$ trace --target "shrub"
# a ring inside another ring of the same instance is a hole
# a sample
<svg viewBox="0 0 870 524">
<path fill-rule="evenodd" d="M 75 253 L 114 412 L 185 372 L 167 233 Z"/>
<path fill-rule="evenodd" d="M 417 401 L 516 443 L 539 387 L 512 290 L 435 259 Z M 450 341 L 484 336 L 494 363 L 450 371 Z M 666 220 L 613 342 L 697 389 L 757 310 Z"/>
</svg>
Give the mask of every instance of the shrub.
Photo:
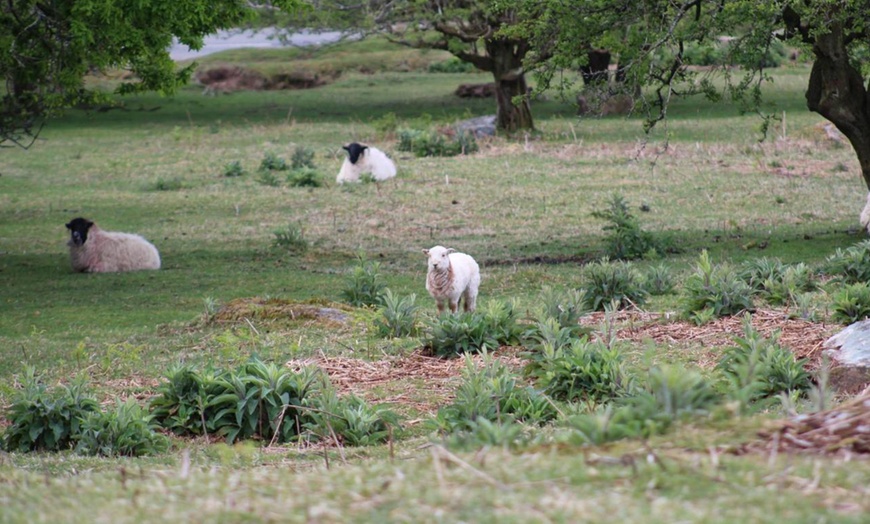
<svg viewBox="0 0 870 524">
<path fill-rule="evenodd" d="M 665 415 L 654 411 L 649 404 L 627 405 L 607 404 L 591 412 L 578 414 L 568 417 L 566 425 L 569 429 L 568 440 L 574 444 L 587 445 L 599 445 L 609 442 L 629 438 L 647 438 L 652 435 L 664 432 L 671 424 L 671 419 Z"/>
<path fill-rule="evenodd" d="M 382 134 L 392 133 L 395 132 L 398 127 L 398 116 L 393 112 L 389 112 L 371 122 L 372 127 L 378 132 Z"/>
<path fill-rule="evenodd" d="M 832 315 L 832 319 L 837 322 L 844 324 L 850 324 L 866 318 L 870 317 L 870 286 L 866 283 L 854 283 L 846 286 L 836 291 L 833 296 Z"/>
<path fill-rule="evenodd" d="M 793 391 L 804 392 L 811 386 L 810 376 L 804 369 L 805 359 L 795 360 L 794 355 L 778 344 L 778 333 L 768 340 L 752 327 L 751 316 L 747 313 L 743 320 L 744 337 L 735 337 L 736 346 L 726 349 L 716 369 L 725 377 L 728 388 L 728 395 L 741 403 L 744 407 L 753 401 L 774 396 L 780 393 Z"/>
<path fill-rule="evenodd" d="M 785 264 L 778 258 L 763 257 L 744 261 L 741 265 L 737 273 L 739 277 L 751 287 L 754 291 L 761 292 L 764 288 L 764 283 L 769 280 L 772 281 L 781 281 L 785 270 Z"/>
<path fill-rule="evenodd" d="M 555 418 L 558 413 L 550 400 L 541 392 L 529 387 L 521 385 L 519 379 L 502 364 L 494 360 L 486 354 L 482 365 L 478 368 L 467 354 L 460 385 L 456 389 L 453 402 L 439 409 L 430 425 L 443 434 L 453 434 L 463 432 L 473 432 L 479 429 L 479 425 L 483 420 L 493 424 L 508 424 L 516 421 L 532 424 L 543 424 Z"/>
<path fill-rule="evenodd" d="M 833 255 L 827 257 L 824 272 L 832 276 L 835 281 L 847 284 L 853 284 L 866 282 L 870 281 L 870 238 L 847 248 L 844 250 L 838 248 Z"/>
<path fill-rule="evenodd" d="M 123 402 L 118 399 L 114 409 L 106 412 L 89 412 L 82 419 L 80 432 L 76 439 L 76 453 L 88 455 L 100 455 L 109 457 L 120 456 L 137 457 L 165 452 L 169 446 L 169 440 L 166 436 L 154 432 L 150 423 L 151 419 L 133 399 Z"/>
<path fill-rule="evenodd" d="M 289 167 L 284 159 L 271 152 L 267 152 L 260 164 L 259 171 L 285 171 L 289 169 Z"/>
<path fill-rule="evenodd" d="M 608 209 L 593 212 L 591 216 L 611 222 L 602 229 L 609 233 L 605 239 L 607 245 L 606 252 L 606 257 L 617 260 L 633 260 L 642 258 L 652 253 L 661 254 L 664 250 L 662 243 L 658 242 L 651 233 L 642 230 L 637 218 L 629 211 L 628 204 L 622 196 L 617 194 L 612 196 L 608 203 Z"/>
<path fill-rule="evenodd" d="M 399 141 L 398 150 L 412 152 L 418 157 L 438 156 L 446 157 L 477 152 L 479 148 L 476 139 L 472 133 L 463 131 L 458 131 L 451 137 L 435 131 L 426 131 L 414 129 L 400 129 L 399 134 Z"/>
<path fill-rule="evenodd" d="M 398 428 L 398 416 L 385 406 L 368 404 L 362 399 L 354 395 L 339 398 L 333 388 L 327 384 L 322 387 L 318 395 L 309 400 L 306 405 L 313 408 L 309 413 L 310 421 L 305 424 L 305 429 L 319 439 L 325 441 L 331 441 L 337 438 L 344 444 L 354 446 L 365 446 L 385 443 L 391 435 L 391 428 Z"/>
<path fill-rule="evenodd" d="M 431 63 L 428 67 L 428 73 L 467 73 L 475 71 L 475 67 L 470 63 L 461 60 L 455 57 L 452 57 L 448 59 L 440 62 Z"/>
<path fill-rule="evenodd" d="M 287 174 L 286 180 L 289 187 L 322 187 L 324 184 L 323 178 L 319 172 L 310 168 L 295 168 Z"/>
<path fill-rule="evenodd" d="M 312 388 L 320 371 L 307 368 L 295 373 L 271 363 L 267 364 L 255 359 L 235 370 L 223 373 L 214 379 L 215 391 L 206 408 L 213 408 L 211 419 L 207 421 L 210 430 L 225 437 L 228 443 L 257 437 L 266 440 L 275 439 L 279 442 L 289 442 L 307 420 L 307 414 L 299 410 Z"/>
<path fill-rule="evenodd" d="M 664 264 L 657 264 L 659 265 L 649 267 L 642 275 L 643 288 L 651 295 L 657 296 L 670 294 L 674 291 L 676 284 L 675 278 L 670 268 Z"/>
<path fill-rule="evenodd" d="M 817 287 L 814 275 L 808 266 L 802 263 L 794 265 L 783 264 L 779 259 L 764 257 L 744 262 L 738 272 L 739 277 L 770 304 L 781 305 L 792 303 L 799 294 L 812 291 Z"/>
<path fill-rule="evenodd" d="M 23 378 L 23 389 L 15 395 L 6 417 L 10 423 L 3 434 L 2 448 L 9 452 L 46 451 L 57 451 L 70 449 L 76 437 L 81 432 L 81 420 L 89 414 L 99 412 L 99 405 L 90 395 L 82 382 L 78 381 L 69 386 L 62 386 L 50 391 L 35 374 L 34 368 L 28 367 Z"/>
<path fill-rule="evenodd" d="M 678 365 L 653 366 L 649 371 L 645 384 L 634 396 L 627 399 L 628 403 L 637 406 L 648 404 L 645 410 L 664 415 L 672 419 L 678 419 L 682 417 L 708 413 L 710 408 L 719 402 L 719 396 L 714 389 L 711 383 L 696 371 L 690 370 Z"/>
<path fill-rule="evenodd" d="M 617 309 L 621 309 L 631 306 L 638 306 L 644 303 L 648 295 L 644 288 L 641 275 L 627 262 L 619 261 L 613 262 L 605 259 L 587 265 L 584 271 L 584 288 L 588 302 L 593 310 L 602 311 L 613 302 L 617 302 Z"/>
<path fill-rule="evenodd" d="M 416 303 L 416 295 L 412 294 L 401 298 L 392 294 L 391 290 L 386 289 L 383 298 L 383 305 L 379 311 L 380 315 L 374 322 L 378 335 L 384 338 L 397 338 L 417 335 L 417 320 L 420 308 Z"/>
<path fill-rule="evenodd" d="M 725 266 L 717 266 L 712 263 L 705 249 L 701 254 L 694 273 L 685 281 L 686 299 L 684 314 L 698 323 L 707 318 L 716 318 L 753 310 L 752 289 L 749 285 L 738 277 L 735 271 Z"/>
<path fill-rule="evenodd" d="M 235 160 L 225 164 L 223 171 L 223 176 L 228 177 L 239 177 L 245 175 L 246 173 L 239 160 Z"/>
<path fill-rule="evenodd" d="M 291 158 L 291 166 L 292 170 L 311 169 L 316 169 L 313 160 L 315 154 L 314 150 L 303 146 L 297 146 Z"/>
<path fill-rule="evenodd" d="M 543 322 L 549 319 L 554 319 L 561 328 L 579 329 L 578 323 L 581 316 L 591 311 L 585 294 L 579 290 L 543 286 L 536 300 L 536 313 L 534 318 L 538 322 Z"/>
<path fill-rule="evenodd" d="M 273 232 L 275 238 L 272 243 L 274 247 L 282 248 L 292 252 L 299 253 L 306 251 L 308 247 L 308 243 L 304 236 L 304 232 L 300 226 L 294 224 L 290 224 L 282 230 L 277 230 Z"/>
<path fill-rule="evenodd" d="M 272 171 L 268 170 L 258 170 L 257 180 L 258 183 L 271 187 L 280 187 L 280 179 Z"/>
<path fill-rule="evenodd" d="M 210 400 L 218 392 L 214 382 L 218 375 L 212 368 L 202 373 L 198 372 L 192 365 L 178 365 L 170 368 L 165 377 L 166 381 L 157 386 L 157 394 L 151 401 L 149 407 L 152 419 L 160 426 L 178 435 L 200 435 L 209 433 L 207 421 L 212 417 L 213 410 L 206 409 Z"/>
<path fill-rule="evenodd" d="M 584 400 L 607 401 L 623 396 L 631 389 L 632 378 L 626 373 L 620 353 L 613 348 L 609 348 L 598 342 L 590 342 L 586 336 L 573 341 L 570 345 L 556 348 L 544 345 L 539 364 L 534 373 L 545 392 L 553 398 L 568 401 Z"/>
<path fill-rule="evenodd" d="M 342 298 L 351 305 L 359 307 L 381 305 L 385 294 L 386 284 L 382 282 L 379 271 L 381 265 L 377 262 L 366 261 L 361 255 L 356 265 L 346 279 L 345 287 L 341 293 Z"/>
<path fill-rule="evenodd" d="M 496 349 L 502 345 L 510 345 L 518 342 L 521 334 L 520 328 L 516 322 L 516 314 L 512 305 L 490 301 L 487 306 L 474 312 L 464 312 L 454 315 L 442 315 L 428 322 L 422 341 L 423 346 L 433 355 L 443 357 L 457 356 L 462 353 L 482 351 L 488 349 Z"/>
</svg>

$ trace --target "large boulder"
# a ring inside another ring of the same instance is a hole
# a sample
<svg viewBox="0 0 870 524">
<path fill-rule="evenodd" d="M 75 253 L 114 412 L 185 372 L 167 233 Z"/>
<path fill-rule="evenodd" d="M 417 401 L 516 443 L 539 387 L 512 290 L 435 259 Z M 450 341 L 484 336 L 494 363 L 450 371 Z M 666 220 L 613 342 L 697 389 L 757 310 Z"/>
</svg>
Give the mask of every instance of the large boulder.
<svg viewBox="0 0 870 524">
<path fill-rule="evenodd" d="M 853 394 L 858 393 L 870 384 L 870 320 L 864 320 L 852 324 L 824 342 L 824 346 L 833 363 L 830 380 L 832 385 L 841 392 Z"/>
<path fill-rule="evenodd" d="M 458 133 L 465 132 L 470 132 L 477 138 L 488 136 L 494 136 L 496 133 L 496 115 L 487 115 L 457 122 L 454 127 Z"/>
</svg>

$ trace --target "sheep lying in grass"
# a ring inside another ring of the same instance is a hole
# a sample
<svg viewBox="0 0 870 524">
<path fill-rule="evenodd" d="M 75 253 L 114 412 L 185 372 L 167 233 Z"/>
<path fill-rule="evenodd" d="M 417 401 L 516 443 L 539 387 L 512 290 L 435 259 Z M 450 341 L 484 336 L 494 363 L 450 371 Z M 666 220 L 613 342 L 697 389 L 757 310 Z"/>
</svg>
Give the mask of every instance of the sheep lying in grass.
<svg viewBox="0 0 870 524">
<path fill-rule="evenodd" d="M 152 269 L 159 269 L 161 264 L 159 253 L 155 247 L 141 236 L 133 234 L 103 231 L 93 222 L 84 218 L 76 218 L 65 225 L 70 231 L 71 237 L 68 243 L 73 271 L 81 272 L 119 272 Z"/>
<path fill-rule="evenodd" d="M 868 192 L 867 199 L 865 206 L 862 211 L 860 215 L 860 222 L 863 227 L 870 233 L 870 192 Z"/>
<path fill-rule="evenodd" d="M 435 300 L 439 314 L 443 312 L 446 301 L 452 313 L 456 312 L 461 298 L 464 298 L 464 311 L 474 311 L 480 282 L 480 274 L 478 264 L 471 256 L 440 246 L 436 246 L 429 249 L 422 249 L 423 253 L 428 256 L 428 270 L 426 282 L 426 289 Z"/>
<path fill-rule="evenodd" d="M 380 150 L 372 146 L 367 146 L 354 142 L 342 147 L 348 152 L 348 156 L 344 161 L 336 180 L 339 185 L 348 182 L 359 182 L 361 175 L 370 174 L 375 181 L 382 181 L 396 176 L 396 165 Z"/>
</svg>

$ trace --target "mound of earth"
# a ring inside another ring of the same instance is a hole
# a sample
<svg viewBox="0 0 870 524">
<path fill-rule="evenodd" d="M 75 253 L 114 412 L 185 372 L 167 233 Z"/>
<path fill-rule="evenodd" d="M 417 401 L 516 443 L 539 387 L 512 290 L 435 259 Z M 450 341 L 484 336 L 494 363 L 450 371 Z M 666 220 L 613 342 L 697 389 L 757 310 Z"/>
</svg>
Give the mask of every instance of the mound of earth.
<svg viewBox="0 0 870 524">
<path fill-rule="evenodd" d="M 298 302 L 275 298 L 263 298 L 256 297 L 235 299 L 222 306 L 210 319 L 211 322 L 220 323 L 237 323 L 245 319 L 261 321 L 287 321 L 312 320 L 343 324 L 349 321 L 349 312 L 344 306 L 326 307 L 321 305 Z"/>
<path fill-rule="evenodd" d="M 268 76 L 254 70 L 238 66 L 228 66 L 224 65 L 206 69 L 198 70 L 195 75 L 196 82 L 204 86 L 204 94 L 227 93 L 246 90 L 269 90 L 308 89 L 322 86 L 332 81 L 335 77 L 326 77 L 316 74 L 303 72 L 278 73 Z"/>
</svg>

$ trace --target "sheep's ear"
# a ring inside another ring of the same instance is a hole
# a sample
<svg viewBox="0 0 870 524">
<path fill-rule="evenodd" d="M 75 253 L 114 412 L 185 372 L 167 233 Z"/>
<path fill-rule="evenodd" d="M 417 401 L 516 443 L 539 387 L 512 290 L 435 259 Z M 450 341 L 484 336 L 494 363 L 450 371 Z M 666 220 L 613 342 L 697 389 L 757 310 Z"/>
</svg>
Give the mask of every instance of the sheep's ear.
<svg viewBox="0 0 870 524">
<path fill-rule="evenodd" d="M 344 145 L 343 147 L 342 145 L 342 149 L 344 149 L 344 150 L 349 152 L 350 150 L 350 149 L 348 145 Z"/>
<path fill-rule="evenodd" d="M 451 254 L 456 252 L 455 249 L 451 248 L 449 248 L 446 250 L 446 254 Z"/>
<path fill-rule="evenodd" d="M 424 249 L 426 248 L 422 249 L 423 254 L 428 256 L 429 254 L 429 249 Z"/>
</svg>

